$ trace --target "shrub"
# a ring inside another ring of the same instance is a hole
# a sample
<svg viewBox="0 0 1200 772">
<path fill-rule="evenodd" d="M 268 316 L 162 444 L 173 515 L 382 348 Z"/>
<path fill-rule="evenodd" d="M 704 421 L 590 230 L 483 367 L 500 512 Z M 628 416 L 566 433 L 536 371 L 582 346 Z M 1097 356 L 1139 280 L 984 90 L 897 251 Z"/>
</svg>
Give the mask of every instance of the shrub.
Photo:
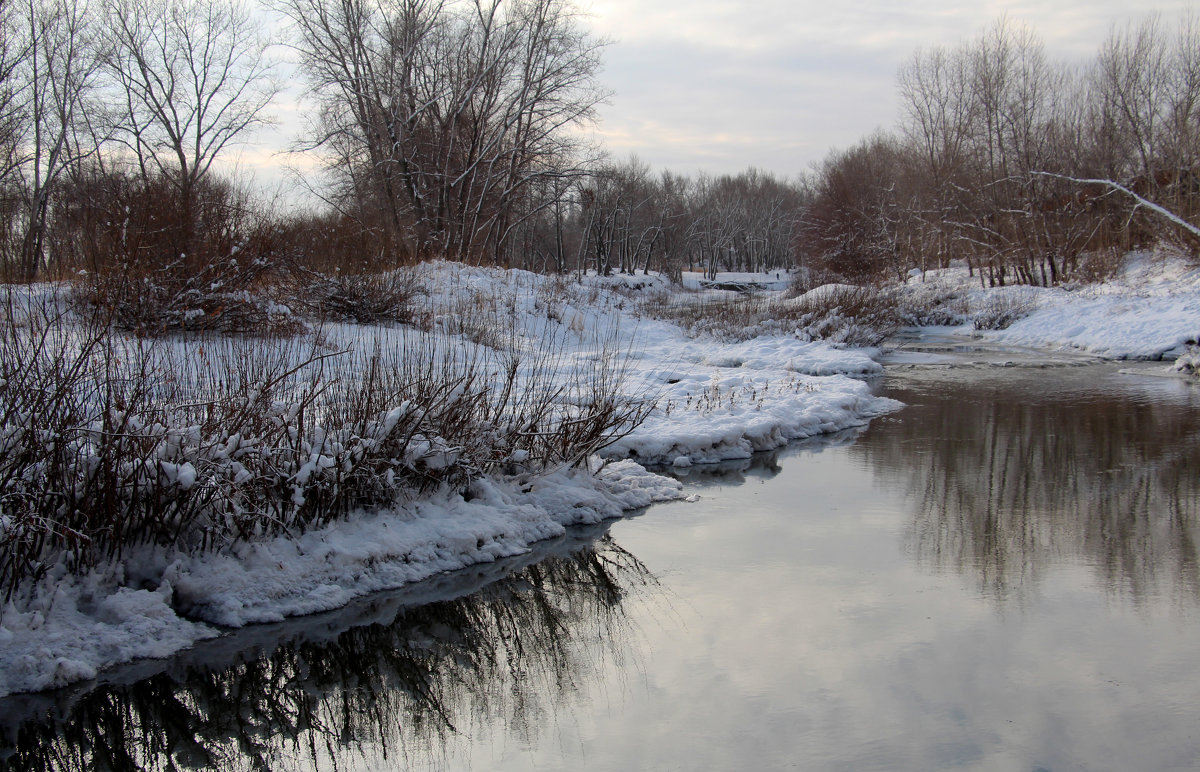
<svg viewBox="0 0 1200 772">
<path fill-rule="evenodd" d="M 621 395 L 624 355 L 609 344 L 595 360 L 567 366 L 553 342 L 526 353 L 512 342 L 499 353 L 408 328 L 384 334 L 369 348 L 341 346 L 327 336 L 262 340 L 212 337 L 166 342 L 116 335 L 103 316 L 80 319 L 53 298 L 39 302 L 10 296 L 0 342 L 0 583 L 9 597 L 28 579 L 35 579 L 60 562 L 70 571 L 120 557 L 130 545 L 152 543 L 184 549 L 216 549 L 241 540 L 317 527 L 360 507 L 386 507 L 408 494 L 446 485 L 463 491 L 479 476 L 504 470 L 528 473 L 580 461 L 639 424 L 651 407 L 642 400 Z"/>
<path fill-rule="evenodd" d="M 297 267 L 290 271 L 282 283 L 288 305 L 320 319 L 365 324 L 392 323 L 408 323 L 414 320 L 413 299 L 422 292 L 412 272 L 402 270 L 368 273 L 353 273 L 338 271 L 328 274 Z"/>
<path fill-rule="evenodd" d="M 1122 251 L 1114 247 L 1093 250 L 1083 256 L 1070 278 L 1075 281 L 1085 284 L 1094 284 L 1103 282 L 1111 279 L 1118 275 L 1123 264 L 1124 257 Z"/>
<path fill-rule="evenodd" d="M 1031 314 L 1037 307 L 1035 296 L 1022 291 L 1011 291 L 993 290 L 983 294 L 971 309 L 971 320 L 977 330 L 1004 330 L 1017 321 Z"/>
<path fill-rule="evenodd" d="M 236 332 L 293 332 L 298 328 L 288 309 L 264 298 L 256 290 L 277 259 L 277 232 L 251 203 L 250 193 L 226 181 L 206 177 L 185 195 L 171 180 L 160 176 L 148 179 L 129 174 L 96 171 L 76 182 L 71 195 L 62 197 L 55 235 L 55 250 L 61 260 L 83 268 L 79 300 L 99 308 L 120 328 L 150 335 L 180 330 Z"/>
<path fill-rule="evenodd" d="M 709 335 L 723 340 L 742 341 L 766 334 L 794 334 L 806 340 L 823 340 L 847 346 L 876 346 L 896 331 L 899 325 L 895 300 L 890 294 L 871 288 L 846 285 L 826 285 L 797 297 L 705 299 L 668 305 L 646 304 L 646 313 L 678 323 L 691 335 Z"/>
</svg>

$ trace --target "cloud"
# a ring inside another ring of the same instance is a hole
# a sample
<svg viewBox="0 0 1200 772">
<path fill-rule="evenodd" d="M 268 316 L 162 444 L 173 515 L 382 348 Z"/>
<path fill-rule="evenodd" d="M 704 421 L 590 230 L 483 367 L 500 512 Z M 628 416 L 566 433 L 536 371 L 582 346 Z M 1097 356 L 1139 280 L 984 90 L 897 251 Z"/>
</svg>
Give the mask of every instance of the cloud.
<svg viewBox="0 0 1200 772">
<path fill-rule="evenodd" d="M 948 0 L 916 0 L 902 4 L 887 3 L 781 2 L 730 3 L 711 0 L 660 0 L 652 5 L 633 0 L 597 0 L 590 7 L 592 29 L 614 41 L 606 50 L 603 82 L 615 95 L 602 110 L 599 135 L 614 156 L 635 153 L 654 167 L 731 173 L 752 164 L 787 176 L 803 171 L 836 147 L 847 147 L 879 128 L 893 128 L 899 116 L 895 88 L 896 71 L 917 48 L 957 44 L 970 38 L 1005 13 L 1014 22 L 1029 24 L 1041 36 L 1051 59 L 1087 60 L 1094 54 L 1113 24 L 1142 17 L 1117 0 L 959 3 Z M 1159 3 L 1163 14 L 1177 14 L 1189 5 L 1187 0 Z"/>
</svg>

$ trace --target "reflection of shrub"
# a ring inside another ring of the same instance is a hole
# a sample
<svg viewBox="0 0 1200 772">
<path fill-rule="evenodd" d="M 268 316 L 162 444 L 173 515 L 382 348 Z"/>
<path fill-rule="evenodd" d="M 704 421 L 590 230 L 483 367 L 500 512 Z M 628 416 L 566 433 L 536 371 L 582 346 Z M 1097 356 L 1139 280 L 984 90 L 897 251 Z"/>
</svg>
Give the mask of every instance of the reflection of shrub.
<svg viewBox="0 0 1200 772">
<path fill-rule="evenodd" d="M 656 580 L 636 557 L 603 536 L 568 555 L 547 557 L 473 593 L 414 606 L 392 596 L 375 599 L 368 614 L 325 615 L 317 635 L 309 628 L 283 635 L 263 652 L 262 633 L 242 652 L 224 649 L 132 683 L 110 682 L 57 703 L 51 711 L 15 708 L 0 726 L 0 747 L 5 751 L 3 769 L 55 772 L 200 769 L 239 770 L 352 768 L 382 747 L 405 761 L 402 767 L 418 766 L 417 760 L 444 761 L 447 736 L 470 731 L 473 717 L 501 716 L 528 740 L 545 727 L 544 716 L 611 658 L 629 656 L 628 639 L 637 632 L 622 605 Z"/>
<path fill-rule="evenodd" d="M 1004 330 L 1017 321 L 1031 314 L 1036 308 L 1036 299 L 1027 293 L 1014 291 L 1008 292 L 993 290 L 985 294 L 980 302 L 975 304 L 970 316 L 977 330 Z"/>
</svg>

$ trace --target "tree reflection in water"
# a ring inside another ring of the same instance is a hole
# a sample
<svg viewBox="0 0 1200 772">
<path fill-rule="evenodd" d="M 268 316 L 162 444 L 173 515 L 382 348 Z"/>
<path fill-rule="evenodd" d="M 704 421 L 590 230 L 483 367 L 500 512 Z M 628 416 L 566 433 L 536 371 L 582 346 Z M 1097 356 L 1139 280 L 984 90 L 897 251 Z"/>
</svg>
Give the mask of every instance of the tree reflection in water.
<svg viewBox="0 0 1200 772">
<path fill-rule="evenodd" d="M 1200 602 L 1197 543 L 1200 508 L 1200 403 L 1195 388 L 1141 398 L 1119 389 L 1088 389 L 1086 372 L 1067 379 L 1068 388 L 1055 394 L 1063 375 L 1012 377 L 1011 372 L 1002 379 L 955 382 L 952 387 L 931 389 L 902 382 L 888 394 L 911 405 L 898 417 L 870 431 L 850 452 L 865 459 L 885 484 L 903 486 L 916 507 L 905 540 L 916 560 L 935 569 L 977 573 L 981 590 L 998 599 L 1018 598 L 1034 589 L 1045 569 L 1071 561 L 1093 566 L 1109 589 L 1137 603 L 1162 595 L 1190 605 Z"/>
<path fill-rule="evenodd" d="M 502 721 L 516 734 L 530 740 L 553 702 L 571 693 L 606 657 L 619 656 L 629 633 L 621 599 L 656 581 L 643 564 L 605 535 L 576 551 L 534 563 L 468 596 L 413 607 L 391 606 L 387 621 L 341 629 L 318 641 L 307 633 L 278 644 L 269 654 L 243 653 L 224 666 L 189 665 L 176 675 L 161 673 L 129 685 L 104 685 L 65 705 L 41 710 L 37 717 L 3 729 L 3 768 L 26 770 L 112 770 L 338 768 L 369 755 L 395 765 L 421 755 L 436 760 L 446 739 L 474 721 Z"/>
</svg>

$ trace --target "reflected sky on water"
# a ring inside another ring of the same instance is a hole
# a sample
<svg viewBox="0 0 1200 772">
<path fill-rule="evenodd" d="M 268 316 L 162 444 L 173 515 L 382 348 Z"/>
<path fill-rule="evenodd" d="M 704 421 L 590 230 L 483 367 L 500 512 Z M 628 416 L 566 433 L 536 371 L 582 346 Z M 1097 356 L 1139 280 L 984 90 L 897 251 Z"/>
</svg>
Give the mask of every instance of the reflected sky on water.
<svg viewBox="0 0 1200 772">
<path fill-rule="evenodd" d="M 381 596 L 347 611 L 303 623 L 251 630 L 142 679 L 135 672 L 93 691 L 5 703 L 10 768 L 91 769 L 117 746 L 146 769 L 209 764 L 232 769 L 479 769 L 1158 770 L 1193 769 L 1200 754 L 1200 613 L 1197 544 L 1200 507 L 1200 387 L 1125 374 L 1108 365 L 1057 369 L 914 370 L 891 376 L 880 386 L 910 406 L 860 431 L 717 467 L 692 467 L 684 478 L 702 500 L 660 506 L 514 562 L 465 572 L 407 596 Z M 51 721 L 21 723 L 14 716 L 50 715 Z"/>
</svg>

